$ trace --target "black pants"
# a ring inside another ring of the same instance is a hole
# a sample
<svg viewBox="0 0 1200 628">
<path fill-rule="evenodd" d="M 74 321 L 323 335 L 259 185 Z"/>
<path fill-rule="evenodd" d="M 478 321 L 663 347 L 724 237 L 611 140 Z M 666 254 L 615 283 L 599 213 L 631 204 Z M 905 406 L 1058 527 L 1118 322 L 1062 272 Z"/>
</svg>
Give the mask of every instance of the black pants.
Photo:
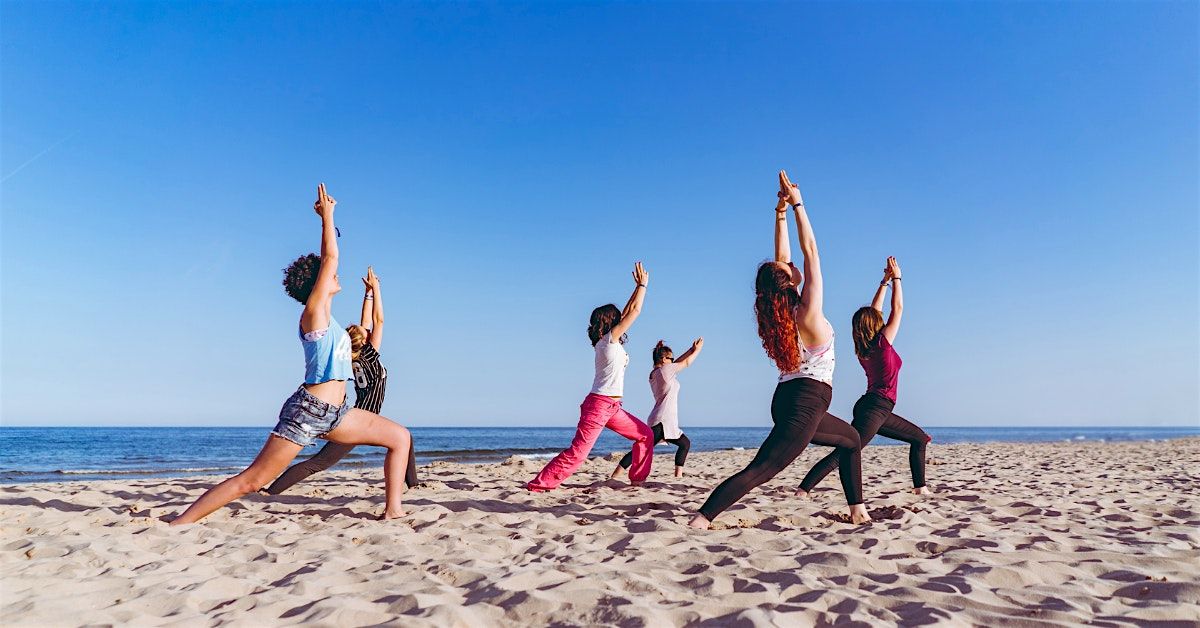
<svg viewBox="0 0 1200 628">
<path fill-rule="evenodd" d="M 894 405 L 893 401 L 881 395 L 869 392 L 863 395 L 855 404 L 852 426 L 860 434 L 860 449 L 868 444 L 876 434 L 889 438 L 910 443 L 909 464 L 915 489 L 925 486 L 925 464 L 926 444 L 932 439 L 921 428 L 892 412 Z M 816 486 L 839 464 L 834 454 L 830 454 L 817 463 L 809 472 L 801 483 L 801 488 L 806 491 L 810 491 Z"/>
<path fill-rule="evenodd" d="M 685 433 L 681 433 L 679 438 L 675 439 L 665 439 L 663 424 L 659 423 L 651 427 L 654 435 L 654 445 L 663 442 L 667 442 L 676 445 L 675 462 L 675 467 L 683 467 L 690 449 L 690 441 Z M 619 462 L 620 466 L 625 469 L 629 469 L 632 463 L 632 452 L 628 452 Z"/>
<path fill-rule="evenodd" d="M 269 495 L 279 495 L 297 483 L 316 473 L 330 468 L 351 451 L 355 446 L 328 442 L 317 454 L 290 467 L 265 490 Z M 415 461 L 415 443 L 410 449 L 405 476 L 406 486 L 410 488 L 418 484 Z"/>
<path fill-rule="evenodd" d="M 700 514 L 710 521 L 754 488 L 768 481 L 793 462 L 810 442 L 820 445 L 836 447 L 843 488 L 850 505 L 861 504 L 861 464 L 858 433 L 848 424 L 827 412 L 833 391 L 829 385 L 807 378 L 800 378 L 781 383 L 777 386 L 772 400 L 771 411 L 774 426 L 752 461 L 748 466 L 719 485 L 700 509 Z"/>
</svg>

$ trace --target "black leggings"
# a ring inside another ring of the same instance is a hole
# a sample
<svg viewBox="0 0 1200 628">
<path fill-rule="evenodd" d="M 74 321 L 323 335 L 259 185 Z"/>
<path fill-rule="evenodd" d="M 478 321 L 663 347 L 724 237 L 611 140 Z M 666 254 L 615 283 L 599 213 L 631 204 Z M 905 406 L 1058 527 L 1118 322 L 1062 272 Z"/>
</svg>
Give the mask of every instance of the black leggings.
<svg viewBox="0 0 1200 628">
<path fill-rule="evenodd" d="M 659 423 L 652 426 L 654 437 L 653 445 L 663 442 L 667 442 L 676 445 L 675 462 L 675 467 L 683 467 L 690 449 L 691 442 L 685 434 L 681 433 L 679 438 L 675 439 L 665 439 L 663 424 Z M 632 452 L 628 452 L 619 462 L 620 466 L 625 469 L 629 469 L 632 463 Z"/>
<path fill-rule="evenodd" d="M 271 495 L 279 495 L 297 483 L 316 473 L 328 469 L 339 461 L 353 449 L 355 445 L 346 445 L 333 442 L 328 442 L 318 453 L 309 458 L 290 467 L 264 491 Z M 405 475 L 405 485 L 410 488 L 418 484 L 415 460 L 415 446 L 411 446 Z"/>
<path fill-rule="evenodd" d="M 932 439 L 920 427 L 891 412 L 894 407 L 893 401 L 881 395 L 869 392 L 861 397 L 854 406 L 854 418 L 852 425 L 860 436 L 860 449 L 868 444 L 876 434 L 910 444 L 909 461 L 914 488 L 925 487 L 925 460 L 926 444 Z M 809 472 L 801 483 L 801 488 L 806 491 L 810 491 L 822 481 L 839 462 L 833 453 L 818 462 Z"/>
<path fill-rule="evenodd" d="M 719 485 L 700 509 L 700 514 L 710 521 L 756 487 L 768 481 L 793 462 L 810 442 L 820 445 L 837 447 L 836 455 L 839 462 L 842 483 L 849 505 L 861 504 L 861 470 L 858 434 L 849 424 L 827 413 L 833 389 L 828 385 L 806 377 L 779 383 L 772 398 L 771 411 L 774 426 L 749 465 Z"/>
</svg>

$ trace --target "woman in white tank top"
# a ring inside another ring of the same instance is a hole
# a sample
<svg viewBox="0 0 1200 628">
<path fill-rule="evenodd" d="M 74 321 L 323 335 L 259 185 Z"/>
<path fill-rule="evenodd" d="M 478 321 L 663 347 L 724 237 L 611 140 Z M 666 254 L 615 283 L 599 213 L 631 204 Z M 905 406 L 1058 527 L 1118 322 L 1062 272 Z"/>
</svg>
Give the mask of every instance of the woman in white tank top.
<svg viewBox="0 0 1200 628">
<path fill-rule="evenodd" d="M 849 506 L 851 521 L 861 524 L 870 520 L 861 497 L 861 460 L 859 435 L 850 425 L 828 413 L 832 392 L 831 384 L 834 364 L 833 329 L 823 313 L 823 280 L 815 235 L 798 189 L 781 170 L 775 222 L 775 260 L 760 265 L 755 282 L 755 306 L 759 336 L 768 355 L 780 369 L 780 376 L 771 404 L 772 430 L 748 466 L 717 486 L 689 524 L 695 528 L 707 529 L 714 518 L 755 488 L 770 480 L 794 461 L 810 443 L 837 447 L 840 475 Z M 798 228 L 804 268 L 803 274 L 792 264 L 786 214 L 788 205 L 792 205 Z"/>
<path fill-rule="evenodd" d="M 594 349 L 595 374 L 591 390 L 581 405 L 581 414 L 575 435 L 569 447 L 554 458 L 526 485 L 529 490 L 537 492 L 547 491 L 557 487 L 582 465 L 605 427 L 633 441 L 633 458 L 630 474 L 630 483 L 637 486 L 649 475 L 653 456 L 653 431 L 644 423 L 621 408 L 625 370 L 630 359 L 623 346 L 627 331 L 640 314 L 649 276 L 639 261 L 633 272 L 635 288 L 624 309 L 619 311 L 614 304 L 609 304 L 596 308 L 591 314 L 588 335 Z"/>
</svg>

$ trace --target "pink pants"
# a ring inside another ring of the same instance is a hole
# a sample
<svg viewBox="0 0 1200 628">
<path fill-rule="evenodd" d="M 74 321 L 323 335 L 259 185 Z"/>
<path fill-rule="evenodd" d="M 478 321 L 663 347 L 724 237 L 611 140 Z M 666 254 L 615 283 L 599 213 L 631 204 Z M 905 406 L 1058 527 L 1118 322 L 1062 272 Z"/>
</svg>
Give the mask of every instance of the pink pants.
<svg viewBox="0 0 1200 628">
<path fill-rule="evenodd" d="M 629 470 L 630 481 L 635 483 L 645 480 L 651 471 L 654 437 L 652 430 L 645 423 L 623 410 L 619 400 L 590 393 L 581 404 L 581 415 L 576 433 L 569 447 L 551 460 L 527 486 L 530 491 L 546 491 L 557 487 L 571 475 L 587 460 L 587 456 L 606 427 L 633 441 L 632 464 Z"/>
</svg>

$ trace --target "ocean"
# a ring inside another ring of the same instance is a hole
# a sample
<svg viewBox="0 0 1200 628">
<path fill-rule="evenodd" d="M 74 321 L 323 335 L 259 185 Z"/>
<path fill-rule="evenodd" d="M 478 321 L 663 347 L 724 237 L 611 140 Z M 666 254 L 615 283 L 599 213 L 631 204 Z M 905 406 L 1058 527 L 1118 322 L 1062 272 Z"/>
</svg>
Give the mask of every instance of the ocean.
<svg viewBox="0 0 1200 628">
<path fill-rule="evenodd" d="M 0 483 L 59 482 L 63 481 L 169 477 L 210 474 L 228 474 L 239 471 L 252 461 L 270 432 L 262 427 L 0 427 Z M 467 427 L 411 427 L 419 465 L 438 460 L 473 463 L 496 462 L 514 455 L 548 459 L 569 444 L 574 427 L 515 428 Z M 980 442 L 1123 441 L 1168 439 L 1200 435 L 1200 428 L 1126 427 L 927 427 L 936 444 Z M 694 427 L 686 429 L 694 452 L 758 447 L 770 429 L 765 427 Z M 384 452 L 381 447 L 358 447 L 337 466 L 343 468 L 381 466 Z M 629 450 L 628 441 L 606 430 L 593 451 L 593 456 Z M 903 445 L 878 436 L 871 446 Z M 656 449 L 658 453 L 674 452 L 674 447 L 665 444 Z M 315 453 L 320 445 L 302 450 L 301 457 Z"/>
</svg>

